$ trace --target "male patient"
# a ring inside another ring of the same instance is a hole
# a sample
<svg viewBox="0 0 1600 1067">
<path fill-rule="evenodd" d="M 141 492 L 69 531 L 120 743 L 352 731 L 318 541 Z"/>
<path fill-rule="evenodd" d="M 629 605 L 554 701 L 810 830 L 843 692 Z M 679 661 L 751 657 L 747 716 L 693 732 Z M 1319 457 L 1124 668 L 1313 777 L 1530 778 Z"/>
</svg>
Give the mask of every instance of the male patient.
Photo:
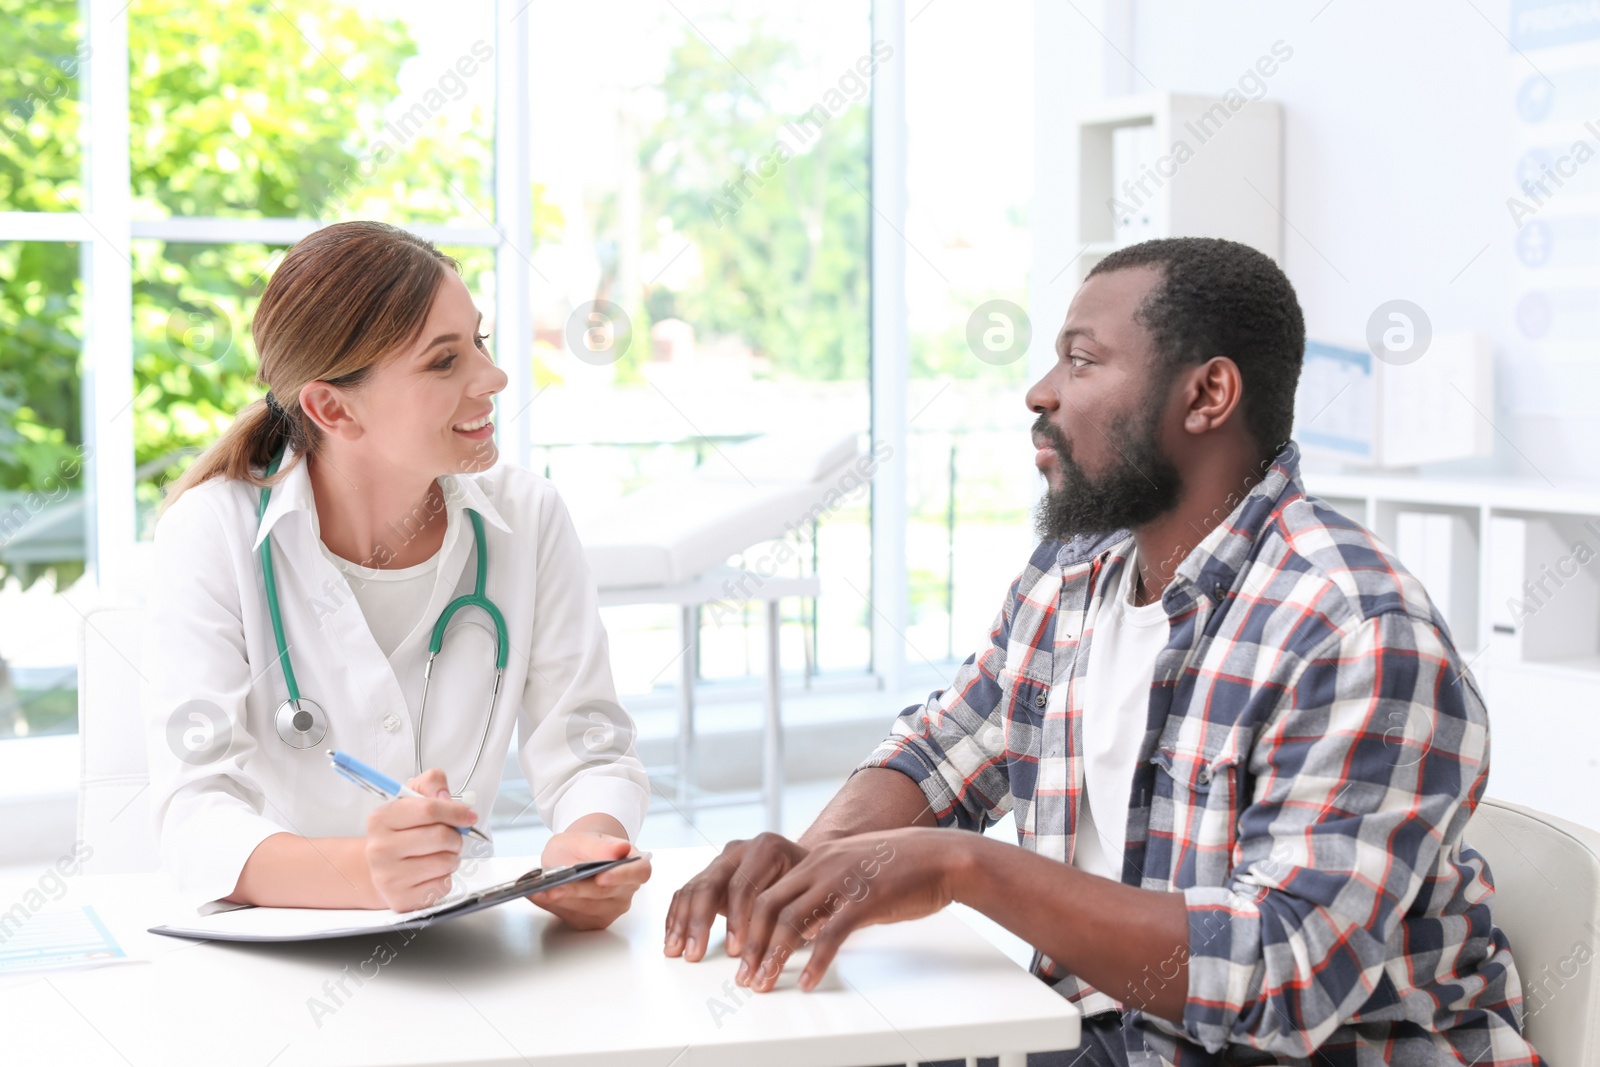
<svg viewBox="0 0 1600 1067">
<path fill-rule="evenodd" d="M 851 930 L 923 916 L 958 900 L 983 912 L 1037 948 L 1032 968 L 1086 1014 L 1079 1050 L 1030 1056 L 1030 1064 L 1314 1063 L 1324 1065 L 1543 1063 L 1522 1036 L 1522 990 L 1506 937 L 1490 920 L 1490 871 L 1462 837 L 1488 776 L 1488 723 L 1483 701 L 1426 591 L 1368 531 L 1303 490 L 1290 429 L 1306 334 L 1292 285 L 1271 259 L 1241 243 L 1182 237 L 1134 245 L 1103 258 L 1076 294 L 1057 342 L 1057 363 L 1026 395 L 1047 492 L 1036 513 L 1041 543 L 1006 596 L 987 643 L 962 665 L 950 686 L 907 710 L 796 845 L 773 833 L 733 844 L 675 895 L 666 924 L 666 954 L 701 960 L 715 915 L 727 915 L 727 953 L 742 957 L 736 982 L 764 992 L 797 946 L 811 942 L 799 984 L 812 989 Z M 1020 845 L 945 827 L 978 832 L 1012 811 Z"/>
</svg>

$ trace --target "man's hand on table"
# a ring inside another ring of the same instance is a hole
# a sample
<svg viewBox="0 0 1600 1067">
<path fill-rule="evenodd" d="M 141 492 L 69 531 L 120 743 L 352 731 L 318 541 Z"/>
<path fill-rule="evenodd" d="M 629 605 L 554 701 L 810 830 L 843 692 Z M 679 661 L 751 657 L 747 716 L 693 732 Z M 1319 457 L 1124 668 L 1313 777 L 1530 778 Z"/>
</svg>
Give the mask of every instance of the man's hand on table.
<svg viewBox="0 0 1600 1067">
<path fill-rule="evenodd" d="M 665 954 L 670 957 L 682 956 L 691 963 L 702 959 L 707 948 L 710 928 L 718 914 L 728 916 L 726 945 L 729 956 L 737 954 L 756 897 L 804 859 L 809 851 L 779 834 L 767 832 L 749 840 L 731 841 L 714 861 L 673 895 L 665 925 Z"/>
<path fill-rule="evenodd" d="M 875 924 L 911 920 L 937 912 L 955 899 L 956 883 L 970 853 L 963 845 L 967 836 L 936 829 L 914 827 L 864 833 L 827 842 L 809 851 L 774 834 L 728 845 L 722 856 L 675 895 L 667 920 L 666 955 L 701 959 L 710 925 L 717 912 L 729 915 L 728 953 L 742 958 L 735 982 L 758 992 L 771 991 L 789 955 L 809 941 L 812 955 L 800 974 L 799 987 L 809 991 L 820 981 L 845 938 L 856 929 Z"/>
</svg>

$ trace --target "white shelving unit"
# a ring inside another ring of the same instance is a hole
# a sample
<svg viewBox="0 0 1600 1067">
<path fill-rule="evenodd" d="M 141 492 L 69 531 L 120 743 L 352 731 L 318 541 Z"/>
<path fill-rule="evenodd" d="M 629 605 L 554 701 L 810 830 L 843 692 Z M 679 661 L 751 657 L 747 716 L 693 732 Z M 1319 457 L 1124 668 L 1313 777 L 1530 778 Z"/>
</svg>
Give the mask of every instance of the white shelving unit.
<svg viewBox="0 0 1600 1067">
<path fill-rule="evenodd" d="M 1517 479 L 1460 480 L 1305 471 L 1306 489 L 1370 528 L 1422 582 L 1444 615 L 1458 649 L 1484 694 L 1491 716 L 1491 795 L 1535 806 L 1600 830 L 1600 547 L 1600 484 L 1562 489 Z"/>
<path fill-rule="evenodd" d="M 1076 118 L 1075 165 L 1070 169 L 1075 210 L 1076 246 L 1088 246 L 1074 263 L 1079 281 L 1102 258 L 1121 244 L 1155 236 L 1204 236 L 1228 238 L 1251 245 L 1282 262 L 1282 118 L 1280 106 L 1270 101 L 1245 102 L 1235 110 L 1224 97 L 1163 93 L 1104 99 L 1082 108 Z M 1152 126 L 1154 158 L 1118 177 L 1115 144 L 1119 129 Z M 1149 231 L 1119 242 L 1114 202 L 1150 215 Z"/>
</svg>

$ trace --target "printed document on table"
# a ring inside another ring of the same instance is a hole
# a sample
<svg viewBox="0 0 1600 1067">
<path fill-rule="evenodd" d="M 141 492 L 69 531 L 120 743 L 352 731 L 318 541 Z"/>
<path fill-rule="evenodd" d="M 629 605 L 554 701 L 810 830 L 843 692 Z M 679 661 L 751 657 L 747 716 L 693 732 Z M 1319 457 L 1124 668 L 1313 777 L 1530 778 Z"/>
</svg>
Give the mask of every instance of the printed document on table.
<svg viewBox="0 0 1600 1067">
<path fill-rule="evenodd" d="M 0 925 L 0 975 L 50 970 L 79 969 L 133 961 L 124 952 L 108 928 L 90 905 L 77 908 L 46 908 L 14 925 L 10 922 Z"/>
</svg>

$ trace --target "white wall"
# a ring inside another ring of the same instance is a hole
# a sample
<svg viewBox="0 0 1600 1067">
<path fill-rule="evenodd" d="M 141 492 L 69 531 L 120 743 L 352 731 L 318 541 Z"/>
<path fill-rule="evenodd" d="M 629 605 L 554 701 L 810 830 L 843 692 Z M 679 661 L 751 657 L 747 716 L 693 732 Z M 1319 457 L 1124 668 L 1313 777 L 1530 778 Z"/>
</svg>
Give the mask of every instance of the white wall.
<svg viewBox="0 0 1600 1067">
<path fill-rule="evenodd" d="M 1123 72 L 1130 90 L 1222 94 L 1279 39 L 1294 50 L 1268 82 L 1267 97 L 1283 104 L 1285 119 L 1284 265 L 1298 291 L 1311 337 L 1359 343 L 1374 307 L 1399 297 L 1423 306 L 1436 332 L 1480 328 L 1493 338 L 1496 361 L 1496 455 L 1493 461 L 1438 466 L 1431 473 L 1493 472 L 1568 483 L 1595 480 L 1592 457 L 1600 455 L 1600 426 L 1591 403 L 1600 388 L 1600 359 L 1552 358 L 1517 332 L 1512 313 L 1527 278 L 1516 267 L 1513 221 L 1507 209 L 1525 136 L 1513 107 L 1517 87 L 1540 68 L 1561 62 L 1550 50 L 1515 52 L 1506 39 L 1509 0 L 1206 0 L 1114 0 L 1078 5 L 1088 19 L 1051 0 L 1041 0 L 1039 55 L 1042 110 L 1053 97 L 1063 130 L 1086 66 Z M 1035 306 L 1056 325 L 1066 304 L 1035 281 Z M 1047 74 L 1045 54 L 1081 67 L 1076 85 L 1066 73 Z M 1053 215 L 1041 172 L 1039 215 L 1046 221 Z M 1131 70 L 1098 34 L 1098 27 L 1131 62 Z M 1479 418 L 1461 401 L 1462 418 Z M 1051 120 L 1040 115 L 1041 136 Z"/>
</svg>

